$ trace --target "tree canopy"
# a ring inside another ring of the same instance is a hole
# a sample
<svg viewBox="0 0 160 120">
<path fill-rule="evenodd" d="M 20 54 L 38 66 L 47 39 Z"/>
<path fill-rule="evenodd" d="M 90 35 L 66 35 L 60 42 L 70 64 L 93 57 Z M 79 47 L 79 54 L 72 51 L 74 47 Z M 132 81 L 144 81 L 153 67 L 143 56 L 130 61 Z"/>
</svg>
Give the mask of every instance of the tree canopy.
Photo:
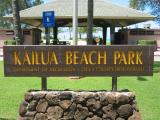
<svg viewBox="0 0 160 120">
<path fill-rule="evenodd" d="M 12 12 L 12 1 L 10 0 L 0 0 L 0 28 L 10 28 L 12 25 L 12 23 L 11 23 L 7 20 L 4 18 L 2 17 L 8 14 L 11 14 Z M 42 1 L 44 0 L 19 0 L 18 4 L 19 3 L 20 10 L 22 10 L 33 6 L 38 5 L 44 2 Z"/>
<path fill-rule="evenodd" d="M 155 19 L 160 25 L 160 0 L 130 0 L 130 7 L 135 8 L 133 9 L 146 10 L 150 10 L 152 14 L 156 16 L 156 19 Z"/>
</svg>

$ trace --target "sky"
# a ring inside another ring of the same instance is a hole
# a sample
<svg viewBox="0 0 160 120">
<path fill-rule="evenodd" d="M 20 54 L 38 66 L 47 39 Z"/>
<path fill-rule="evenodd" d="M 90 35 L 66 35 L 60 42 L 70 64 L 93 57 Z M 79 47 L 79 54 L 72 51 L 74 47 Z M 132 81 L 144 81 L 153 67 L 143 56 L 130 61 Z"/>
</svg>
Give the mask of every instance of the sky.
<svg viewBox="0 0 160 120">
<path fill-rule="evenodd" d="M 110 0 L 111 2 L 122 5 L 127 6 L 129 6 L 129 0 Z"/>
</svg>

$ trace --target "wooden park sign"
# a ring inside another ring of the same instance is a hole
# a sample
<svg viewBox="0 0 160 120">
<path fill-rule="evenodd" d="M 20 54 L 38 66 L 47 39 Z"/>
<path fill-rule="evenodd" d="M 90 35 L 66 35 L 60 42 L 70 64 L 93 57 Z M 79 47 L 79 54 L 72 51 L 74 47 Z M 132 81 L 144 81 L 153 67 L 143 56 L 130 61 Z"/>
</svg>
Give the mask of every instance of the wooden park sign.
<svg viewBox="0 0 160 120">
<path fill-rule="evenodd" d="M 44 77 L 55 76 L 144 76 L 148 76 L 153 74 L 152 67 L 153 69 L 154 53 L 154 46 L 4 46 L 4 66 L 5 76 L 27 76 L 25 77 L 32 76 Z"/>
</svg>

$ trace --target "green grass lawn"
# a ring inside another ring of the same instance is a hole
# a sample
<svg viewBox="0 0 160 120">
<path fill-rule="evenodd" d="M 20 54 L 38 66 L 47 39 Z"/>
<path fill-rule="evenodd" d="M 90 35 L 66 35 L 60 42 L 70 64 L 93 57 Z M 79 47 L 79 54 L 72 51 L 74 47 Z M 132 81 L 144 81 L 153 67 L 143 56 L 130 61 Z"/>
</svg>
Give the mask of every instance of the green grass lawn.
<svg viewBox="0 0 160 120">
<path fill-rule="evenodd" d="M 134 91 L 136 94 L 139 108 L 144 120 L 160 120 L 160 61 L 159 63 L 155 63 L 154 72 L 154 76 L 152 77 L 122 77 L 118 78 L 118 84 L 119 90 L 125 89 L 129 89 L 130 91 Z M 31 89 L 36 89 L 40 90 L 41 86 L 41 82 L 40 78 L 30 78 L 4 77 L 3 72 L 3 62 L 0 62 L 0 120 L 8 119 L 13 120 L 11 119 L 16 119 L 18 115 L 18 111 L 20 102 L 23 100 L 24 94 L 27 91 Z M 111 78 L 109 77 L 86 77 L 80 80 L 71 80 L 66 77 L 53 77 L 48 79 L 48 89 L 53 89 L 60 90 L 64 89 L 79 90 L 111 90 Z"/>
</svg>

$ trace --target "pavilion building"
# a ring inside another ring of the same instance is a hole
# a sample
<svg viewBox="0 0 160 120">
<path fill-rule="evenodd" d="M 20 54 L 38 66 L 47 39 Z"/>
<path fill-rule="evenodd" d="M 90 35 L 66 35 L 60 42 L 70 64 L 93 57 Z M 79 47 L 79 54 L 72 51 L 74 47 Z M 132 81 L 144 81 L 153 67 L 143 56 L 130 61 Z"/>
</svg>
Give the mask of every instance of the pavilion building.
<svg viewBox="0 0 160 120">
<path fill-rule="evenodd" d="M 112 42 L 114 43 L 115 26 L 116 27 L 124 27 L 138 23 L 154 19 L 155 18 L 154 16 L 134 9 L 122 6 L 117 5 L 112 3 L 107 0 L 94 0 L 94 27 L 101 27 L 102 29 L 103 36 L 103 40 L 106 41 L 107 35 L 107 28 L 110 28 L 110 34 Z M 45 11 L 55 11 L 55 14 L 56 24 L 53 30 L 54 39 L 56 40 L 57 39 L 58 31 L 58 27 L 72 27 L 73 6 L 73 0 L 54 0 L 54 1 L 36 6 L 20 11 L 21 23 L 25 23 L 38 28 L 42 27 L 42 13 Z M 81 27 L 85 27 L 87 26 L 88 6 L 88 0 L 78 0 L 78 26 Z M 13 15 L 9 15 L 5 17 L 9 18 L 7 19 L 12 19 Z"/>
</svg>

